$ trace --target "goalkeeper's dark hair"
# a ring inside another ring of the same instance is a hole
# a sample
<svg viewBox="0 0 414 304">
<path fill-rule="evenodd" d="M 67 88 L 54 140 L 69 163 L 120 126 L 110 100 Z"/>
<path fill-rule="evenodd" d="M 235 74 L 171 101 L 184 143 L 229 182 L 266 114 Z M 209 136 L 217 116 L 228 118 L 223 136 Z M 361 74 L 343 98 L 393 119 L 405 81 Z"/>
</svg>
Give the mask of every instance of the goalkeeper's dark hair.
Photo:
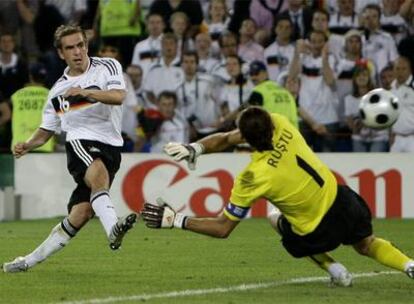
<svg viewBox="0 0 414 304">
<path fill-rule="evenodd" d="M 270 114 L 266 111 L 259 107 L 254 106 L 250 106 L 242 112 L 238 120 L 238 127 L 244 139 L 255 149 L 260 152 L 268 150 L 273 150 L 273 146 L 272 139 L 273 135 L 274 127 Z"/>
</svg>

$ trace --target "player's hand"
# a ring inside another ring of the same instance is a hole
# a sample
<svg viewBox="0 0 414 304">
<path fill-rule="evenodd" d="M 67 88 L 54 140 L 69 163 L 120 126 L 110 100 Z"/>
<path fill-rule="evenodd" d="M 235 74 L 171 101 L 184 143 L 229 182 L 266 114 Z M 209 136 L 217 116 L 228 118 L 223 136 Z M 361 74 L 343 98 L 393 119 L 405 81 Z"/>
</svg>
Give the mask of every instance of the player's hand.
<svg viewBox="0 0 414 304">
<path fill-rule="evenodd" d="M 176 213 L 174 209 L 170 206 L 161 198 L 157 198 L 156 201 L 157 204 L 145 203 L 141 213 L 142 218 L 148 228 L 156 228 L 154 229 L 163 228 L 171 228 L 175 227 L 180 228 L 184 228 L 185 221 L 186 217 L 180 213 Z"/>
<path fill-rule="evenodd" d="M 195 170 L 196 166 L 196 162 L 199 155 L 201 155 L 204 149 L 202 145 L 198 143 L 184 144 L 172 142 L 165 145 L 163 149 L 165 153 L 171 157 L 176 161 L 186 160 L 190 170 Z"/>
<path fill-rule="evenodd" d="M 19 158 L 24 155 L 30 151 L 30 149 L 29 145 L 23 142 L 18 142 L 13 148 L 13 156 L 14 154 L 15 158 Z"/>
</svg>

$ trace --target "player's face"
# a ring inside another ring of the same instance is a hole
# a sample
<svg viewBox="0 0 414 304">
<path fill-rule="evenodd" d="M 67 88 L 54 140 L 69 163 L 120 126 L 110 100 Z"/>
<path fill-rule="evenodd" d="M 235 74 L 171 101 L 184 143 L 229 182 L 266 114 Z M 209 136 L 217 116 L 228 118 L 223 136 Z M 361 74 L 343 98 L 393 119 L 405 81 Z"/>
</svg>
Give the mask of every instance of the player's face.
<svg viewBox="0 0 414 304">
<path fill-rule="evenodd" d="M 83 73 L 87 69 L 88 61 L 88 48 L 83 36 L 81 33 L 75 33 L 70 35 L 62 37 L 61 42 L 62 46 L 58 50 L 60 58 L 64 60 L 69 67 L 69 73 L 79 74 Z"/>
<path fill-rule="evenodd" d="M 182 67 L 186 75 L 191 75 L 191 76 L 195 74 L 197 70 L 197 65 L 196 58 L 193 56 L 184 56 L 183 58 Z"/>
<path fill-rule="evenodd" d="M 406 60 L 402 58 L 398 58 L 400 59 L 397 59 L 394 65 L 394 74 L 396 79 L 399 84 L 405 83 L 409 77 L 410 77 L 411 73 L 410 63 Z"/>
<path fill-rule="evenodd" d="M 292 33 L 292 27 L 290 22 L 286 20 L 283 20 L 279 21 L 275 29 L 276 36 L 284 40 L 290 38 Z"/>
</svg>

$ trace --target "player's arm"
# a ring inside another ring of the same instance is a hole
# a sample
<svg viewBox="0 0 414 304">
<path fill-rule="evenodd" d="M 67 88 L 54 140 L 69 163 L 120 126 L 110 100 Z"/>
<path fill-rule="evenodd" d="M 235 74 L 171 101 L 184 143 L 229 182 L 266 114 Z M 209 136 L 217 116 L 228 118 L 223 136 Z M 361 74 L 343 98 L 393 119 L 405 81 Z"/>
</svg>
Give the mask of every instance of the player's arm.
<svg viewBox="0 0 414 304">
<path fill-rule="evenodd" d="M 194 171 L 197 158 L 202 154 L 208 153 L 219 152 L 238 144 L 243 143 L 244 141 L 238 128 L 229 132 L 222 132 L 213 134 L 202 139 L 194 143 L 189 144 L 185 144 L 173 142 L 169 143 L 164 146 L 164 152 L 168 155 L 172 157 L 176 161 L 187 160 L 189 169 Z"/>
<path fill-rule="evenodd" d="M 65 94 L 65 98 L 76 96 L 81 96 L 85 97 L 92 102 L 100 102 L 105 104 L 116 105 L 121 105 L 126 96 L 126 91 L 122 89 L 96 90 L 98 89 L 83 89 L 79 87 L 73 87 L 68 90 Z"/>
<path fill-rule="evenodd" d="M 45 144 L 54 134 L 54 132 L 42 128 L 38 128 L 29 139 L 25 142 L 20 142 L 16 144 L 13 148 L 13 153 L 16 158 L 19 158 L 30 151 Z"/>
<path fill-rule="evenodd" d="M 158 198 L 157 201 L 157 205 L 146 203 L 141 213 L 141 214 L 148 228 L 179 228 L 192 231 L 193 232 L 218 238 L 227 238 L 236 226 L 238 225 L 239 221 L 235 221 L 223 214 L 217 217 L 189 217 L 175 211 L 166 203 L 162 199 Z"/>
</svg>

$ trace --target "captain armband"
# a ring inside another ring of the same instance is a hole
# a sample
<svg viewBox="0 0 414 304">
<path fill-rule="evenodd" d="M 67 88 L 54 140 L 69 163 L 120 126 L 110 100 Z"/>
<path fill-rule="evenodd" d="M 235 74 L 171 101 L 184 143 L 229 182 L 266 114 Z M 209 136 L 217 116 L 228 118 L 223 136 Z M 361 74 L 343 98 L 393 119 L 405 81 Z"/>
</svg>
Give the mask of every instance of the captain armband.
<svg viewBox="0 0 414 304">
<path fill-rule="evenodd" d="M 226 213 L 231 216 L 241 220 L 241 219 L 245 218 L 250 209 L 250 207 L 242 207 L 235 205 L 229 202 L 225 208 Z"/>
</svg>

